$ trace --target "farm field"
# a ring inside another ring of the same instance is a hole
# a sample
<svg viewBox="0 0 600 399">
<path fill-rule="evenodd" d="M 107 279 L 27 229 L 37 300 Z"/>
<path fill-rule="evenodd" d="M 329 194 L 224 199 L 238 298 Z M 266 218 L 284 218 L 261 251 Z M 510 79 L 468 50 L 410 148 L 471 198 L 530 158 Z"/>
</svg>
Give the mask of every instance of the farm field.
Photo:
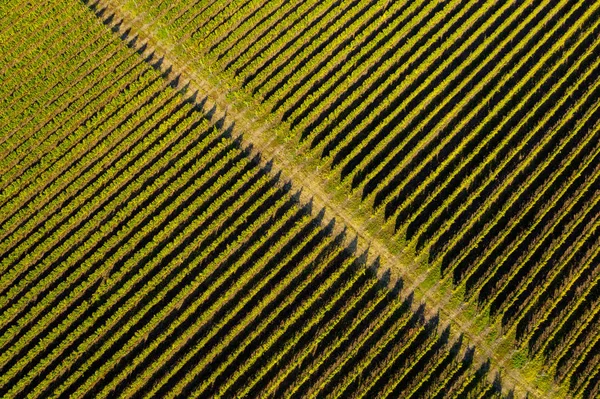
<svg viewBox="0 0 600 399">
<path fill-rule="evenodd" d="M 566 383 L 574 393 L 597 393 L 600 380 L 600 302 L 599 176 L 600 161 L 599 88 L 599 2 L 547 1 L 538 2 L 476 1 L 304 1 L 197 1 L 159 2 L 122 0 L 105 3 L 119 3 L 157 31 L 158 39 L 181 46 L 181 54 L 226 83 L 227 87 L 279 125 L 278 131 L 319 161 L 321 172 L 342 191 L 361 200 L 363 208 L 383 216 L 393 239 L 452 281 L 457 296 L 475 306 L 532 357 L 540 358 L 558 383 Z"/>
<path fill-rule="evenodd" d="M 15 1 L 0 5 L 2 72 L 0 234 L 0 397 L 348 397 L 501 397 L 500 379 L 491 375 L 489 364 L 474 361 L 476 349 L 424 311 L 424 307 L 398 297 L 398 288 L 381 283 L 365 255 L 356 252 L 346 238 L 321 222 L 321 211 L 299 202 L 297 194 L 247 152 L 220 121 L 212 121 L 202 111 L 192 93 L 173 89 L 170 78 L 153 68 L 156 59 L 144 58 L 101 23 L 87 6 L 75 0 Z"/>
<path fill-rule="evenodd" d="M 0 102 L 0 397 L 387 397 L 484 398 L 511 396 L 596 398 L 600 393 L 600 243 L 598 224 L 600 189 L 600 1 L 449 1 L 119 0 L 88 2 L 77 0 L 8 0 L 0 4 Z M 259 125 L 320 173 L 313 182 L 294 172 L 296 157 L 280 166 L 260 155 L 273 142 L 253 142 L 258 136 L 242 129 Z M 373 247 L 345 230 L 353 211 L 381 221 Z M 377 249 L 390 243 L 422 266 L 406 265 L 392 281 L 385 280 L 389 259 Z M 227 113 L 207 107 L 206 87 L 179 82 L 197 73 L 225 98 Z M 462 321 L 474 308 L 487 336 Z M 328 201 L 306 202 L 311 193 L 328 192 Z M 253 125 L 245 124 L 238 108 L 251 109 Z M 427 291 L 415 302 L 411 289 Z"/>
</svg>

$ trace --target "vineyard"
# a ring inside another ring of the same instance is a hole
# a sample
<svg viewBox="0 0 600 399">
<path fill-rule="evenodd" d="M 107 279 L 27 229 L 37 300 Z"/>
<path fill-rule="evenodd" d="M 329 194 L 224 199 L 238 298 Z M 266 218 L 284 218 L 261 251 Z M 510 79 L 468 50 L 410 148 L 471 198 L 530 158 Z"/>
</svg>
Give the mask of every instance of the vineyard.
<svg viewBox="0 0 600 399">
<path fill-rule="evenodd" d="M 486 398 L 510 396 L 517 377 L 506 388 L 502 371 L 541 361 L 559 396 L 594 398 L 600 393 L 600 1 L 573 1 L 361 0 L 291 1 L 279 0 L 110 0 L 89 4 L 80 0 L 6 0 L 0 4 L 0 299 L 0 397 L 237 397 Z M 272 131 L 316 161 L 325 181 L 386 222 L 380 232 L 451 283 L 458 302 L 475 307 L 524 358 L 499 365 L 493 344 L 462 333 L 464 328 L 406 294 L 403 279 L 388 281 L 371 253 L 361 251 L 339 222 L 324 218 L 325 211 L 301 200 L 302 181 L 287 181 L 238 137 L 235 125 L 203 107 L 204 92 L 180 85 L 178 72 L 160 67 L 167 55 L 149 52 L 135 29 L 122 33 L 118 6 L 134 15 L 155 41 L 170 49 L 275 126 Z"/>
<path fill-rule="evenodd" d="M 234 397 L 281 396 L 306 397 L 375 396 L 432 397 L 500 397 L 498 383 L 490 383 L 489 364 L 474 364 L 474 350 L 431 317 L 380 282 L 362 255 L 354 253 L 343 236 L 333 234 L 332 226 L 321 226 L 319 212 L 299 203 L 290 187 L 258 165 L 218 121 L 210 122 L 190 97 L 173 89 L 168 79 L 97 20 L 88 7 L 74 0 L 53 0 L 44 4 L 14 1 L 2 10 L 3 100 L 2 126 L 1 259 L 0 298 L 1 315 L 0 396 L 5 397 L 133 397 Z"/>
<path fill-rule="evenodd" d="M 240 90 L 249 94 L 262 109 L 278 118 L 289 134 L 320 161 L 330 179 L 339 180 L 339 189 L 360 197 L 365 204 L 383 215 L 395 232 L 394 239 L 426 258 L 455 284 L 457 293 L 501 324 L 505 334 L 512 334 L 532 356 L 541 355 L 558 381 L 568 381 L 574 392 L 597 392 L 599 381 L 600 239 L 598 235 L 600 151 L 599 74 L 600 2 L 561 2 L 449 1 L 347 1 L 305 2 L 263 1 L 200 2 L 183 0 L 175 2 L 136 1 L 146 20 L 164 28 L 178 42 Z"/>
</svg>

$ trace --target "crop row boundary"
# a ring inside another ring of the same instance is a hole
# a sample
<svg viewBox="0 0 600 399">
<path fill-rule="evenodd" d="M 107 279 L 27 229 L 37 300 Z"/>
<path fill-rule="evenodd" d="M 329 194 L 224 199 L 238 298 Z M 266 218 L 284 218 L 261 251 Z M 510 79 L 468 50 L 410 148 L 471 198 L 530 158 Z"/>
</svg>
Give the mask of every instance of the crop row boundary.
<svg viewBox="0 0 600 399">
<path fill-rule="evenodd" d="M 476 306 L 462 303 L 462 293 L 455 291 L 450 278 L 441 279 L 439 267 L 431 267 L 424 256 L 405 252 L 401 244 L 390 239 L 389 224 L 384 223 L 382 214 L 371 215 L 357 194 L 349 196 L 340 191 L 335 177 L 326 177 L 319 173 L 320 162 L 313 155 L 302 153 L 294 138 L 285 125 L 278 122 L 233 80 L 213 71 L 201 57 L 190 56 L 193 52 L 174 42 L 165 30 L 145 20 L 143 12 L 135 12 L 135 0 L 81 0 L 116 34 L 165 75 L 166 79 L 188 99 L 196 102 L 213 121 L 220 121 L 253 157 L 257 156 L 260 167 L 280 176 L 280 184 L 288 184 L 299 193 L 300 204 L 311 203 L 313 211 L 322 211 L 321 225 L 333 224 L 333 234 L 345 233 L 347 245 L 354 245 L 356 253 L 367 253 L 368 263 L 378 265 L 377 275 L 387 278 L 390 286 L 402 278 L 401 298 L 413 297 L 412 305 L 415 311 L 421 304 L 425 304 L 428 317 L 438 315 L 440 331 L 450 324 L 454 340 L 460 335 L 466 336 L 467 346 L 476 347 L 474 365 L 479 366 L 489 360 L 491 364 L 489 376 L 491 382 L 498 372 L 501 377 L 503 393 L 511 391 L 517 397 L 533 396 L 541 398 L 566 397 L 566 387 L 559 387 L 543 371 L 543 359 L 524 360 L 525 354 L 516 350 L 514 336 L 503 336 L 498 322 L 490 324 L 486 316 L 479 314 Z"/>
</svg>

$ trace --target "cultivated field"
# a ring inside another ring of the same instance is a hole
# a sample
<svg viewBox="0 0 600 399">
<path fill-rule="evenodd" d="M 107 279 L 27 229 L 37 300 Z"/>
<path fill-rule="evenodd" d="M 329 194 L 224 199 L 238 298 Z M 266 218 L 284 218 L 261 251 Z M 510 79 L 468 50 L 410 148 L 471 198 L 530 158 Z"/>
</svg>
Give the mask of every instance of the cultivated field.
<svg viewBox="0 0 600 399">
<path fill-rule="evenodd" d="M 156 58 L 144 58 L 108 29 L 85 4 L 75 0 L 8 0 L 0 4 L 0 232 L 0 397 L 326 397 L 500 398 L 500 379 L 489 372 L 489 364 L 474 361 L 477 350 L 434 317 L 425 317 L 424 307 L 398 295 L 399 286 L 389 287 L 376 276 L 372 260 L 357 252 L 343 235 L 333 234 L 333 225 L 321 223 L 321 210 L 299 202 L 298 195 L 233 139 L 223 121 L 211 121 L 198 104 L 202 98 L 173 88 L 170 79 L 153 68 Z"/>
<path fill-rule="evenodd" d="M 359 197 L 368 208 L 383 215 L 394 232 L 394 239 L 426 260 L 456 285 L 456 294 L 502 325 L 503 333 L 516 336 L 516 344 L 541 360 L 558 383 L 566 383 L 574 394 L 592 397 L 598 394 L 600 379 L 600 240 L 598 227 L 600 190 L 600 107 L 599 64 L 600 2 L 548 1 L 368 1 L 173 1 L 123 0 L 123 4 L 156 29 L 157 37 L 181 44 L 190 60 L 196 60 L 235 89 L 252 97 L 254 106 L 278 120 L 288 136 L 321 162 L 323 173 L 338 182 L 338 189 Z"/>
</svg>

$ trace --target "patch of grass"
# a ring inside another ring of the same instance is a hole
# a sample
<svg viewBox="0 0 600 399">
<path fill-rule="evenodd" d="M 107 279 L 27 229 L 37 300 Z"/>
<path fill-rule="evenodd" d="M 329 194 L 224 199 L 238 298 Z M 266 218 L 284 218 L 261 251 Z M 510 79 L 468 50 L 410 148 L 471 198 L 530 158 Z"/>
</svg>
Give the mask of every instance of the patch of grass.
<svg viewBox="0 0 600 399">
<path fill-rule="evenodd" d="M 169 41 L 170 39 L 169 35 L 168 30 L 163 27 L 158 27 L 156 30 L 156 35 L 158 38 L 159 39 L 165 41 Z"/>
<path fill-rule="evenodd" d="M 526 365 L 528 361 L 528 356 L 527 354 L 524 350 L 520 349 L 515 351 L 512 357 L 511 361 L 512 367 L 517 369 L 521 369 Z"/>
</svg>

